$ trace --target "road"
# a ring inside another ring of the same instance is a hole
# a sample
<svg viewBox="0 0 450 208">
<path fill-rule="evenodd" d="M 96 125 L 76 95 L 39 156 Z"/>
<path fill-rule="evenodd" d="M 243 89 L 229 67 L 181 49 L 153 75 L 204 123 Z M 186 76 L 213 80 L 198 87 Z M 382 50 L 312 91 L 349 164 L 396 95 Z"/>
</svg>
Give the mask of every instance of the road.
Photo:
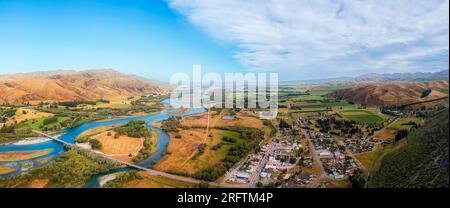
<svg viewBox="0 0 450 208">
<path fill-rule="evenodd" d="M 252 174 L 249 180 L 249 186 L 252 187 L 256 187 L 256 185 L 259 180 L 260 174 L 262 171 L 262 170 L 267 163 L 269 159 L 270 155 L 272 155 L 274 150 L 274 144 L 272 141 L 268 146 L 266 151 L 263 157 L 258 165 L 256 169 Z"/>
<path fill-rule="evenodd" d="M 314 161 L 315 161 L 318 163 L 321 173 L 322 174 L 318 177 L 321 178 L 330 178 L 326 172 L 325 172 L 322 161 L 321 161 L 319 156 L 316 153 L 316 151 L 312 141 L 308 133 L 308 130 L 306 129 L 301 128 L 302 133 L 303 133 L 308 140 L 309 145 L 309 149 Z"/>
</svg>

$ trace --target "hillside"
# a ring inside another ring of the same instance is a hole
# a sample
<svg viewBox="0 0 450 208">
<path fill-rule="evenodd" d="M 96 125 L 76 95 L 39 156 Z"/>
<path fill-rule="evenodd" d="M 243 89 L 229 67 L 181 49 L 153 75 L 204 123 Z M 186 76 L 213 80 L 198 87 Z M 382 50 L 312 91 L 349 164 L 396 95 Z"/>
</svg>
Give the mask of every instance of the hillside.
<svg viewBox="0 0 450 208">
<path fill-rule="evenodd" d="M 158 85 L 146 79 L 131 75 L 126 75 L 113 70 L 108 69 L 106 70 L 90 70 L 77 72 L 75 71 L 57 71 L 34 73 L 4 75 L 0 75 L 0 104 L 19 104 L 32 101 L 63 101 L 86 100 L 91 100 L 121 96 L 158 94 L 164 92 L 164 87 Z"/>
<path fill-rule="evenodd" d="M 356 85 L 349 89 L 338 90 L 327 95 L 328 98 L 344 100 L 368 106 L 375 106 L 398 105 L 406 104 L 434 99 L 448 96 L 448 89 L 449 85 L 448 81 L 432 81 L 430 82 L 406 82 L 384 83 L 372 83 Z M 427 96 L 423 97 L 423 92 L 428 89 L 432 90 Z"/>
<path fill-rule="evenodd" d="M 446 109 L 429 123 L 423 126 L 416 131 L 410 134 L 407 138 L 407 144 L 403 147 L 395 151 L 388 154 L 383 158 L 379 171 L 372 177 L 371 186 L 378 187 L 449 187 L 449 111 Z"/>
</svg>

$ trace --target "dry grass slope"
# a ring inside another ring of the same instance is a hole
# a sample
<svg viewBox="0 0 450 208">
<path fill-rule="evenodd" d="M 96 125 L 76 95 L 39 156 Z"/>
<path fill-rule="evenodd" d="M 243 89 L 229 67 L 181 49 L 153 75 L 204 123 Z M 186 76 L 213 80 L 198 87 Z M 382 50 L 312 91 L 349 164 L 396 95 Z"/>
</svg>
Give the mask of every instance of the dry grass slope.
<svg viewBox="0 0 450 208">
<path fill-rule="evenodd" d="M 422 101 L 430 100 L 448 96 L 448 81 L 431 81 L 433 82 L 404 83 L 406 82 L 398 83 L 379 83 L 363 84 L 352 87 L 354 88 L 340 90 L 333 92 L 327 95 L 329 98 L 345 100 L 369 106 L 399 105 Z M 432 89 L 432 92 L 427 96 L 421 99 L 422 92 L 427 89 Z M 439 103 L 438 101 L 433 104 Z"/>
<path fill-rule="evenodd" d="M 141 95 L 156 94 L 164 92 L 163 88 L 145 79 L 134 76 L 126 75 L 113 70 L 89 70 L 80 72 L 70 71 L 62 71 L 34 73 L 7 75 L 0 75 L 0 104 L 8 103 L 11 104 L 19 104 L 28 102 L 45 101 L 63 101 L 86 100 L 106 99 L 121 96 Z"/>
</svg>

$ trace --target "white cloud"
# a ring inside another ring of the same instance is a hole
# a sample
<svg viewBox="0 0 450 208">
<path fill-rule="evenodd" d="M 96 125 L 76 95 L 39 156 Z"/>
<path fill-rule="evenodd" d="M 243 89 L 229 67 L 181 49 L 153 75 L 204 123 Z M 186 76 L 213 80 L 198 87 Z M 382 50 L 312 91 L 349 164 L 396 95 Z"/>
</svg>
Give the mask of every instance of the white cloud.
<svg viewBox="0 0 450 208">
<path fill-rule="evenodd" d="M 368 70 L 383 72 L 397 71 L 428 70 L 427 62 L 417 63 L 416 59 L 443 53 L 448 53 L 449 19 L 449 0 L 369 0 L 365 1 L 357 0 L 340 1 L 336 0 L 213 0 L 169 0 L 170 6 L 185 15 L 192 23 L 219 40 L 233 44 L 237 47 L 234 57 L 250 69 L 297 71 L 307 74 L 322 76 L 326 73 L 347 72 L 359 73 Z M 441 64 L 448 65 L 448 56 Z"/>
</svg>

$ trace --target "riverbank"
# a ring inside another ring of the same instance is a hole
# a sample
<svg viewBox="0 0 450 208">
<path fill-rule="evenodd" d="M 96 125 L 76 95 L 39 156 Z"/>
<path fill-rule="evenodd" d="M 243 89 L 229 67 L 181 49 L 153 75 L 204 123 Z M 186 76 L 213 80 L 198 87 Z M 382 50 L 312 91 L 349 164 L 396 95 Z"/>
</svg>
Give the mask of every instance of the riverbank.
<svg viewBox="0 0 450 208">
<path fill-rule="evenodd" d="M 46 155 L 52 152 L 54 150 L 51 148 L 47 149 L 41 150 L 20 151 L 0 152 L 0 162 L 12 162 L 19 161 L 28 160 Z"/>
<path fill-rule="evenodd" d="M 3 175 L 11 173 L 15 171 L 17 170 L 15 168 L 11 168 L 5 165 L 0 164 L 0 175 Z"/>
</svg>

